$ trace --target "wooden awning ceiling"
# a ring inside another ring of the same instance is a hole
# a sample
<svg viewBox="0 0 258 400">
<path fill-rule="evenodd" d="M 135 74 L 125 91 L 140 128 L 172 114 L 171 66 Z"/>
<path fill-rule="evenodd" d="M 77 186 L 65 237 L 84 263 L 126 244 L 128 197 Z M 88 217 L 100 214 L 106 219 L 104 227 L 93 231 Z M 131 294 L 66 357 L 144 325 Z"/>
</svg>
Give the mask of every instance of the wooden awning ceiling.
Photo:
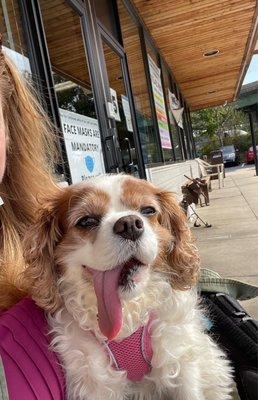
<svg viewBox="0 0 258 400">
<path fill-rule="evenodd" d="M 40 1 L 41 10 L 51 63 L 53 71 L 69 81 L 79 85 L 89 91 L 91 90 L 90 76 L 86 59 L 79 16 L 75 12 L 64 0 Z M 110 87 L 116 91 L 118 100 L 121 101 L 121 95 L 126 95 L 121 67 L 120 58 L 104 43 L 103 47 L 109 83 Z M 136 106 L 140 100 L 141 106 L 141 112 L 148 116 L 149 110 L 148 103 L 146 104 L 145 90 L 148 88 L 143 86 L 142 81 L 142 74 L 133 83 Z M 138 45 L 135 49 L 135 38 L 130 35 L 129 39 L 134 41 L 130 45 L 130 53 L 133 51 L 135 55 L 133 69 L 138 69 L 137 58 L 141 56 L 141 49 Z M 56 90 L 64 90 L 72 86 L 65 84 L 57 84 Z"/>
<path fill-rule="evenodd" d="M 40 3 L 44 26 L 52 68 L 54 72 L 90 91 L 91 87 L 90 77 L 85 52 L 80 21 L 79 17 L 69 4 L 64 0 L 46 1 L 40 1 Z M 122 74 L 120 60 L 106 45 L 103 50 L 109 73 L 109 79 L 110 87 L 116 90 L 118 95 L 125 94 L 123 83 L 119 78 Z M 65 88 L 65 84 L 61 87 Z"/>
<path fill-rule="evenodd" d="M 69 6 L 65 0 L 54 0 L 52 1 L 40 1 L 40 5 L 43 19 L 49 54 L 53 71 L 88 89 L 90 88 L 90 79 L 85 54 L 85 50 L 82 35 L 79 15 Z"/>
<path fill-rule="evenodd" d="M 186 100 L 192 110 L 222 104 L 226 101 L 231 102 L 236 96 L 245 71 L 249 63 L 257 36 L 257 0 L 132 0 L 160 51 L 171 68 Z M 218 55 L 204 58 L 203 53 L 219 49 Z"/>
<path fill-rule="evenodd" d="M 257 51 L 257 13 L 257 0 L 132 0 L 155 42 L 173 72 L 183 94 L 192 110 L 216 105 L 234 100 L 239 88 L 253 51 Z M 54 71 L 90 90 L 91 86 L 82 37 L 79 17 L 68 4 L 65 0 L 47 0 L 40 3 L 52 66 Z M 23 42 L 22 32 L 17 31 L 17 24 L 14 17 L 19 15 L 18 9 L 15 9 L 12 2 L 7 2 L 9 19 L 15 51 L 23 52 L 26 56 L 26 47 Z M 109 76 L 110 84 L 119 94 L 125 91 L 116 74 L 121 66 L 114 65 L 118 59 L 108 60 L 113 65 L 114 77 Z M 135 53 L 135 58 L 140 50 L 134 37 L 134 33 L 129 30 L 126 45 L 127 51 Z M 145 94 L 140 73 L 138 82 L 133 81 L 135 98 L 144 100 Z M 8 43 L 9 39 L 5 28 L 4 17 L 0 8 L 0 26 L 3 27 L 4 40 Z M 203 53 L 216 49 L 220 51 L 216 56 L 204 57 Z M 138 63 L 136 62 L 131 68 L 138 69 Z M 111 55 L 105 51 L 105 56 L 109 59 Z M 121 19 L 122 24 L 126 24 L 126 19 Z"/>
</svg>

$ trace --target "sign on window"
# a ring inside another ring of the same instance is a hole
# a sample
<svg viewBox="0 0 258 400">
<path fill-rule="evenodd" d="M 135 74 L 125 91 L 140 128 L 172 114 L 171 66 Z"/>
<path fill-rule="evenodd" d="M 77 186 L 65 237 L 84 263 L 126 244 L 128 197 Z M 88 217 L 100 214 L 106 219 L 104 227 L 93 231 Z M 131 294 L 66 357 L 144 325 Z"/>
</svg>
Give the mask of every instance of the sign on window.
<svg viewBox="0 0 258 400">
<path fill-rule="evenodd" d="M 105 173 L 101 144 L 100 132 L 97 119 L 92 118 L 59 108 L 64 138 L 72 180 L 72 183 L 77 183 L 102 174 Z"/>
<path fill-rule="evenodd" d="M 167 118 L 165 106 L 164 96 L 161 79 L 161 73 L 160 69 L 155 63 L 153 59 L 148 55 L 148 59 L 151 81 L 152 88 L 154 99 L 155 107 L 159 130 L 161 141 L 162 148 L 168 149 L 172 148 Z"/>
</svg>

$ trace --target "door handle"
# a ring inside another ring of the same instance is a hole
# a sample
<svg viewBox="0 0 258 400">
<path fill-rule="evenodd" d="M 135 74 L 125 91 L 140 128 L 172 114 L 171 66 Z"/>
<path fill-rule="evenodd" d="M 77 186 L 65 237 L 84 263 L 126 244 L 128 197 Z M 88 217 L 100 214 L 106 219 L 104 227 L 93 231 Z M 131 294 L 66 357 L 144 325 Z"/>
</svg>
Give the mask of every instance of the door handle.
<svg viewBox="0 0 258 400">
<path fill-rule="evenodd" d="M 131 164 L 133 159 L 132 158 L 132 150 L 131 148 L 129 139 L 127 137 L 123 140 L 125 141 L 129 156 L 129 163 Z"/>
</svg>

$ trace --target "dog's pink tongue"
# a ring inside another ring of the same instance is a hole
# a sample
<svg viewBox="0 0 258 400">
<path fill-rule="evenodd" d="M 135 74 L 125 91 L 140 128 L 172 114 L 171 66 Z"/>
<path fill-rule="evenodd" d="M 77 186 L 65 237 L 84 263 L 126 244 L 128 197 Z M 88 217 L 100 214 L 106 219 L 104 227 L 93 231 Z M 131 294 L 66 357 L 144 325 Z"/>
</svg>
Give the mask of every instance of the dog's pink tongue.
<svg viewBox="0 0 258 400">
<path fill-rule="evenodd" d="M 122 309 L 120 299 L 118 293 L 118 285 L 119 277 L 121 272 L 122 266 L 119 266 L 111 270 L 103 271 L 105 272 L 100 271 L 92 270 L 93 274 L 94 287 L 97 299 L 98 307 L 98 319 L 99 327 L 102 333 L 106 336 L 109 341 L 115 338 L 121 329 L 122 323 Z"/>
</svg>

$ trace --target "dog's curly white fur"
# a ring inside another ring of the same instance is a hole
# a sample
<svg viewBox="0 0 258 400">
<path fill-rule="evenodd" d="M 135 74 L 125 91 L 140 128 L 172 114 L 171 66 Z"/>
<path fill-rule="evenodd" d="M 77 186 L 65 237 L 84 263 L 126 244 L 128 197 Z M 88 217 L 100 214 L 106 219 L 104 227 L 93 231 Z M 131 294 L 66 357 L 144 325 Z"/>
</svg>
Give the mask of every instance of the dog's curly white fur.
<svg viewBox="0 0 258 400">
<path fill-rule="evenodd" d="M 34 282 L 32 295 L 36 302 L 47 311 L 53 337 L 52 345 L 62 361 L 66 377 L 68 399 L 75 400 L 122 400 L 126 399 L 141 400 L 157 399 L 190 400 L 230 400 L 231 369 L 225 355 L 204 331 L 202 320 L 202 312 L 199 308 L 196 291 L 191 288 L 197 277 L 198 258 L 181 210 L 171 195 L 156 188 L 150 184 L 130 177 L 118 175 L 99 178 L 91 182 L 63 189 L 43 212 L 38 224 L 27 237 L 27 258 L 30 265 L 26 277 Z M 118 265 L 125 263 L 132 258 L 137 260 L 145 267 L 140 268 L 137 280 L 132 287 L 118 287 L 124 321 L 115 340 L 120 341 L 129 336 L 148 321 L 150 313 L 154 316 L 150 325 L 153 356 L 151 361 L 152 369 L 140 382 L 133 382 L 128 379 L 126 372 L 115 369 L 106 351 L 105 337 L 98 324 L 98 302 L 91 275 L 85 266 L 101 272 L 111 270 Z M 141 237 L 135 241 L 124 239 L 114 233 L 113 227 L 118 219 L 132 214 L 143 221 L 143 231 Z M 77 222 L 86 215 L 101 215 L 98 225 L 87 231 L 78 229 Z M 142 207 L 153 207 L 155 212 L 150 216 L 141 213 Z"/>
</svg>

